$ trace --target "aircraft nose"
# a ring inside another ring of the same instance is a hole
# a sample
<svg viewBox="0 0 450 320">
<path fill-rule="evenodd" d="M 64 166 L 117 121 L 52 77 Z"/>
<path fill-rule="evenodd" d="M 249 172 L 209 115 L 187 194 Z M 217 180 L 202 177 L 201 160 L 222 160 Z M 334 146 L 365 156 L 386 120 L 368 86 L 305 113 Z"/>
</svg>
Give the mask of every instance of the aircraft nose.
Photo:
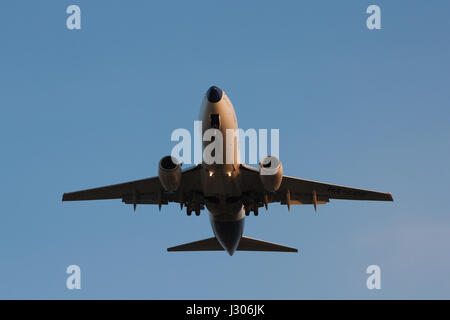
<svg viewBox="0 0 450 320">
<path fill-rule="evenodd" d="M 212 86 L 207 90 L 206 95 L 209 102 L 216 103 L 220 101 L 222 97 L 223 93 L 223 92 L 219 87 L 215 86 Z"/>
</svg>

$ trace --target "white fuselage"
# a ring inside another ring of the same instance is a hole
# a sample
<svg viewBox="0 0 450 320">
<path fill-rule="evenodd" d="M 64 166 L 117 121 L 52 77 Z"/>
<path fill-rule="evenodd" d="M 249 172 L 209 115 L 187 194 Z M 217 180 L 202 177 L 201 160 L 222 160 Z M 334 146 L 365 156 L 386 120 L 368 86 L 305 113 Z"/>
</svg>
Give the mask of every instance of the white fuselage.
<svg viewBox="0 0 450 320">
<path fill-rule="evenodd" d="M 202 134 L 203 140 L 202 184 L 202 188 L 207 208 L 210 213 L 211 223 L 216 237 L 225 248 L 233 251 L 237 245 L 242 234 L 245 214 L 243 206 L 239 170 L 239 148 L 238 143 L 239 139 L 236 135 L 238 127 L 238 124 L 233 105 L 225 93 L 217 87 L 211 87 L 208 91 L 203 101 L 200 116 L 202 123 Z M 206 156 L 205 152 L 211 142 L 210 135 L 208 139 L 208 129 L 210 134 L 212 133 L 221 134 L 223 140 L 222 149 L 222 158 L 218 149 L 213 153 L 217 161 L 205 160 Z M 209 96 L 210 90 L 219 90 L 220 95 L 210 100 Z"/>
<path fill-rule="evenodd" d="M 208 129 L 210 132 L 221 131 L 216 133 L 221 135 L 223 139 L 222 148 L 222 155 L 220 158 L 220 150 L 216 150 L 215 155 L 217 161 L 213 162 L 203 160 L 202 181 L 202 187 L 208 209 L 214 217 L 218 219 L 233 220 L 243 218 L 242 205 L 242 201 L 231 201 L 241 196 L 241 192 L 239 174 L 239 152 L 238 137 L 233 133 L 237 132 L 238 124 L 235 112 L 232 103 L 223 91 L 221 100 L 217 102 L 210 102 L 206 95 L 203 101 L 200 116 L 202 123 L 202 136 L 204 137 Z M 208 141 L 203 141 L 203 151 L 211 142 L 208 137 Z M 218 160 L 222 157 L 222 161 Z"/>
</svg>

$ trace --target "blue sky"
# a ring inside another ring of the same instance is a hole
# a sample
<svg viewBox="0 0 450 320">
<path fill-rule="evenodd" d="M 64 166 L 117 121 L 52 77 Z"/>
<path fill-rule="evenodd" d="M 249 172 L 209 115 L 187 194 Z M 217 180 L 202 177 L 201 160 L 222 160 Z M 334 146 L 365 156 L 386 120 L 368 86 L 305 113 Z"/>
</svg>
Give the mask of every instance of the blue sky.
<svg viewBox="0 0 450 320">
<path fill-rule="evenodd" d="M 361 299 L 400 298 L 450 298 L 450 205 L 448 201 L 450 174 L 450 120 L 449 1 L 301 1 L 188 1 L 4 1 L 0 2 L 0 138 L 2 151 L 0 161 L 0 298 L 104 298 L 197 299 L 234 298 L 241 299 L 356 298 Z M 300 254 L 237 252 L 232 258 L 223 252 L 201 253 L 166 253 L 166 247 L 212 236 L 207 214 L 188 217 L 175 205 L 165 206 L 160 214 L 155 206 L 138 206 L 136 214 L 119 200 L 62 204 L 61 193 L 157 175 L 157 161 L 171 151 L 170 133 L 177 128 L 193 128 L 205 90 L 213 83 L 223 88 L 234 104 L 241 128 L 280 128 L 280 158 L 287 175 L 393 193 L 395 203 L 332 201 L 315 212 L 311 206 L 295 206 L 288 212 L 286 206 L 271 205 L 268 212 L 246 219 L 245 235 L 300 248 Z M 365 26 L 367 6 L 376 3 L 382 8 L 382 30 L 370 31 Z M 82 9 L 82 30 L 66 30 L 66 7 L 77 3 Z M 65 288 L 67 265 L 80 265 L 82 273 L 82 289 L 70 291 Z M 373 263 L 381 267 L 382 290 L 367 290 L 365 269 Z"/>
</svg>

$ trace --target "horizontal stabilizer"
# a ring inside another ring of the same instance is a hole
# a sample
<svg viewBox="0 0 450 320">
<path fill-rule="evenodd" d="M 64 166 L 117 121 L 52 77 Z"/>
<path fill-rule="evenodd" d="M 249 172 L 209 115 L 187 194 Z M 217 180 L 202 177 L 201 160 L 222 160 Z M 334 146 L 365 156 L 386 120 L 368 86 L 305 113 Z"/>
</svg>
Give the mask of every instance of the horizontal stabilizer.
<svg viewBox="0 0 450 320">
<path fill-rule="evenodd" d="M 285 252 L 297 252 L 299 251 L 295 248 L 289 247 L 274 243 L 264 241 L 256 239 L 246 237 L 242 237 L 238 246 L 237 250 L 240 251 L 262 251 Z"/>
<path fill-rule="evenodd" d="M 176 246 L 167 249 L 167 251 L 171 252 L 172 251 L 219 251 L 224 250 L 220 244 L 215 237 L 211 237 L 213 238 L 210 238 L 193 242 Z"/>
<path fill-rule="evenodd" d="M 296 248 L 289 247 L 273 243 L 246 237 L 243 236 L 240 241 L 238 246 L 237 251 L 255 251 L 288 252 L 299 252 Z M 224 250 L 216 238 L 212 237 L 207 239 L 197 241 L 172 247 L 166 250 L 170 252 L 181 251 L 222 251 Z"/>
</svg>

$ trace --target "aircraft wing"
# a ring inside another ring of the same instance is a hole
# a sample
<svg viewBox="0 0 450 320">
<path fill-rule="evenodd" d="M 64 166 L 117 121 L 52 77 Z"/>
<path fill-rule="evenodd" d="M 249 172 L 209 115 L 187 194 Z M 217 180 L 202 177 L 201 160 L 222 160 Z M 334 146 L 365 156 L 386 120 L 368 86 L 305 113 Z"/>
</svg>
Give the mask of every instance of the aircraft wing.
<svg viewBox="0 0 450 320">
<path fill-rule="evenodd" d="M 331 199 L 360 200 L 389 201 L 393 201 L 391 194 L 368 190 L 349 187 L 308 180 L 287 176 L 284 175 L 282 181 L 280 188 L 275 192 L 266 193 L 259 176 L 259 170 L 253 167 L 241 164 L 241 171 L 244 187 L 243 191 L 248 193 L 248 196 L 260 206 L 272 202 L 278 202 L 289 205 L 300 204 L 325 204 Z"/>
<path fill-rule="evenodd" d="M 63 194 L 62 201 L 96 200 L 113 199 L 120 199 L 127 204 L 156 204 L 160 205 L 172 202 L 184 203 L 191 202 L 194 197 L 195 193 L 202 191 L 196 189 L 200 187 L 200 166 L 196 166 L 183 171 L 180 186 L 176 192 L 166 192 L 162 186 L 158 177 L 149 178 L 102 187 L 89 189 L 73 192 Z"/>
</svg>

